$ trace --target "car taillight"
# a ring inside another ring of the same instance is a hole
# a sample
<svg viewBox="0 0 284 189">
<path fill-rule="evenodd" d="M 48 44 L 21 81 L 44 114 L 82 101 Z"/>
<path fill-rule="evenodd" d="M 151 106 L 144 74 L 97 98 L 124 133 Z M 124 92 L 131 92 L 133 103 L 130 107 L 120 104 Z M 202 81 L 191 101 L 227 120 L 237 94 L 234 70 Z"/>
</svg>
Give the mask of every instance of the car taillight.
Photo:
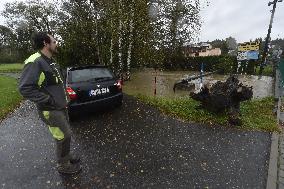
<svg viewBox="0 0 284 189">
<path fill-rule="evenodd" d="M 121 90 L 122 88 L 122 81 L 120 80 L 119 79 L 116 83 L 116 86 L 119 87 L 117 88 Z"/>
<path fill-rule="evenodd" d="M 75 92 L 71 87 L 67 87 L 66 90 L 71 100 L 75 100 L 77 98 L 77 94 Z"/>
</svg>

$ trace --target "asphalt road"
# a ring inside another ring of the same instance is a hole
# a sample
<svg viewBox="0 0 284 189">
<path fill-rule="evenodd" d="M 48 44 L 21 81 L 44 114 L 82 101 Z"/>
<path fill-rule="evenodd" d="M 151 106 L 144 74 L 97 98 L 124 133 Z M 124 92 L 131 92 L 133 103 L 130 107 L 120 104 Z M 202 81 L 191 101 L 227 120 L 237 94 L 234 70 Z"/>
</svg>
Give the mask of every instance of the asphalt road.
<svg viewBox="0 0 284 189">
<path fill-rule="evenodd" d="M 0 123 L 0 188 L 14 189 L 25 188 L 31 189 L 36 188 L 219 188 L 265 188 L 266 184 L 271 138 L 270 133 L 241 131 L 236 129 L 217 127 L 212 127 L 184 122 L 164 115 L 154 108 L 144 104 L 131 97 L 125 96 L 122 107 L 106 111 L 102 113 L 82 114 L 78 119 L 71 123 L 73 134 L 73 147 L 76 152 L 81 154 L 83 171 L 79 175 L 69 176 L 62 176 L 55 170 L 55 144 L 49 133 L 47 128 L 39 118 L 34 105 L 26 100 L 19 108 Z"/>
</svg>

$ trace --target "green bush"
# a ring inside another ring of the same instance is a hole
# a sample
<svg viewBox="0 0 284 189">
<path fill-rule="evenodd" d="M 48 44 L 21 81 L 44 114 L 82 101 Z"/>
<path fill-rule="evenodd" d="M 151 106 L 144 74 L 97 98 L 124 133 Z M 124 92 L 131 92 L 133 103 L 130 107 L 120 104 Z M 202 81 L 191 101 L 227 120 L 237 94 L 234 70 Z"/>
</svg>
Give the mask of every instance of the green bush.
<svg viewBox="0 0 284 189">
<path fill-rule="evenodd" d="M 266 65 L 263 70 L 262 75 L 267 76 L 272 76 L 273 74 L 273 69 L 272 65 Z M 260 68 L 260 66 L 257 66 L 256 69 L 256 73 L 254 74 L 259 74 Z"/>
<path fill-rule="evenodd" d="M 17 56 L 13 55 L 9 55 L 5 53 L 1 53 L 0 56 L 0 63 L 12 63 L 19 62 L 19 58 Z"/>
<path fill-rule="evenodd" d="M 221 55 L 223 56 L 217 56 L 197 57 L 188 57 L 181 59 L 175 59 L 179 61 L 175 62 L 165 62 L 164 64 L 164 68 L 170 70 L 181 70 L 179 69 L 185 70 L 196 71 L 200 71 L 201 65 L 203 62 L 204 66 L 204 71 L 210 72 L 211 71 L 215 71 L 219 69 L 223 69 L 225 73 L 235 73 L 237 65 L 237 61 L 236 57 L 225 55 Z"/>
</svg>

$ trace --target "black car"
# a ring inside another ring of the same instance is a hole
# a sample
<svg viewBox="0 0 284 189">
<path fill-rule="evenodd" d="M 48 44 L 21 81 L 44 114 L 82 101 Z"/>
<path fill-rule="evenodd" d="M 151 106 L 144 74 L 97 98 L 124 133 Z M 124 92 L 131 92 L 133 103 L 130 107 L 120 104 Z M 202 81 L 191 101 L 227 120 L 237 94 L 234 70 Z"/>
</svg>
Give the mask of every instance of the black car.
<svg viewBox="0 0 284 189">
<path fill-rule="evenodd" d="M 69 113 L 71 115 L 79 111 L 84 110 L 98 110 L 106 107 L 115 106 L 121 106 L 123 97 L 122 90 L 122 85 L 121 80 L 117 79 L 107 66 L 94 65 L 96 66 L 87 66 L 71 67 L 67 68 L 66 77 L 66 89 L 71 101 L 70 102 L 68 107 Z"/>
</svg>

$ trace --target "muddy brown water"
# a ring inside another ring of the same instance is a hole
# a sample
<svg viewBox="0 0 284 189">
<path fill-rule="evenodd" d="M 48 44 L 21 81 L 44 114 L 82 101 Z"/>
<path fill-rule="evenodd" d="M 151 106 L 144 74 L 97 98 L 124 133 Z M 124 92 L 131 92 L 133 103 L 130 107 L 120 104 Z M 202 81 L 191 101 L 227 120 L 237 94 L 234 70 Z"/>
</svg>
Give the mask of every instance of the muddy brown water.
<svg viewBox="0 0 284 189">
<path fill-rule="evenodd" d="M 200 87 L 200 79 L 195 80 L 190 83 L 195 83 L 195 89 L 189 90 L 178 90 L 174 93 L 173 89 L 174 83 L 188 76 L 197 75 L 201 74 L 199 72 L 183 71 L 156 71 L 152 69 L 146 69 L 141 71 L 136 71 L 132 73 L 131 80 L 124 83 L 124 91 L 127 93 L 138 93 L 146 95 L 154 96 L 155 82 L 155 75 L 157 79 L 156 90 L 157 96 L 174 97 L 180 97 L 187 96 L 191 92 L 197 92 Z M 238 78 L 244 85 L 253 87 L 253 98 L 261 98 L 273 95 L 273 77 L 263 76 L 259 79 L 258 76 L 250 75 L 239 75 Z M 222 75 L 214 74 L 213 75 L 207 76 L 203 78 L 203 84 L 207 84 L 211 85 L 219 81 L 224 81 L 230 76 L 226 75 Z"/>
</svg>

